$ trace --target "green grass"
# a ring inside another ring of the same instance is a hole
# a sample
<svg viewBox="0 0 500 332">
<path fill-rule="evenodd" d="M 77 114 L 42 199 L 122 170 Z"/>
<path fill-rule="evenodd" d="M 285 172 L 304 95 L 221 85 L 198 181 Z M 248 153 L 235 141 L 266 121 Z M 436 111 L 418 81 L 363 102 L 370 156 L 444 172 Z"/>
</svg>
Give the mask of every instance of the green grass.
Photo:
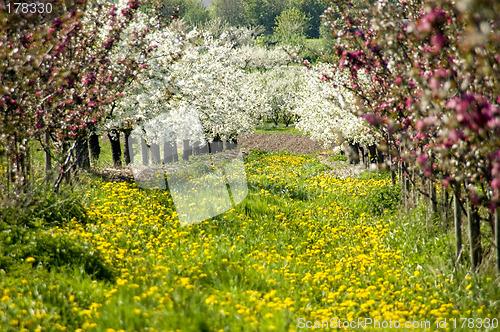
<svg viewBox="0 0 500 332">
<path fill-rule="evenodd" d="M 329 158 L 330 163 L 331 162 L 334 162 L 339 161 L 346 162 L 348 159 L 346 155 L 338 154 L 340 155 L 335 155 Z"/>
<path fill-rule="evenodd" d="M 271 122 L 267 122 L 262 125 L 257 127 L 255 131 L 256 134 L 285 134 L 302 135 L 303 133 L 296 129 L 293 124 L 290 124 L 287 128 L 283 123 L 279 123 L 277 126 L 273 123 Z"/>
<path fill-rule="evenodd" d="M 100 137 L 99 142 L 101 150 L 99 160 L 95 162 L 91 160 L 91 165 L 97 168 L 101 168 L 114 167 L 111 152 L 111 145 L 106 135 Z M 41 143 L 35 140 L 31 142 L 30 148 L 32 152 L 31 156 L 35 167 L 34 167 L 37 171 L 37 175 L 42 175 L 45 163 L 45 153 L 41 147 Z M 124 140 L 122 133 L 120 143 L 122 154 L 124 150 Z M 123 165 L 125 160 L 122 160 Z"/>
<path fill-rule="evenodd" d="M 401 210 L 399 186 L 391 186 L 389 174 L 381 172 L 376 174 L 365 173 L 357 179 L 334 179 L 323 174 L 328 168 L 310 156 L 252 151 L 246 161 L 249 193 L 246 199 L 235 208 L 209 220 L 182 228 L 175 216 L 172 198 L 167 191 L 141 189 L 129 183 L 107 183 L 88 178 L 73 191 L 86 207 L 85 221 L 70 209 L 61 209 L 59 216 L 52 214 L 36 227 L 3 228 L 1 232 L 2 256 L 8 258 L 0 272 L 0 325 L 2 331 L 35 330 L 40 326 L 49 331 L 69 330 L 102 331 L 109 329 L 135 331 L 220 331 L 298 331 L 298 318 L 314 321 L 336 317 L 343 320 L 369 317 L 381 319 L 428 320 L 433 323 L 440 317 L 497 318 L 500 307 L 500 290 L 492 262 L 488 261 L 480 273 L 470 273 L 466 258 L 463 266 L 454 267 L 452 231 L 426 225 L 423 203 L 409 213 Z"/>
</svg>

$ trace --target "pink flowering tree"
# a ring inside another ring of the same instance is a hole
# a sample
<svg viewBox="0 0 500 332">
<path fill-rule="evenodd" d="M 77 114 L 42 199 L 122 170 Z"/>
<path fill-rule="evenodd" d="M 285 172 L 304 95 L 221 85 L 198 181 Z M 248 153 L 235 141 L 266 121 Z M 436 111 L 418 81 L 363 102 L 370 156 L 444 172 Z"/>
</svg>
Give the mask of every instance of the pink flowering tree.
<svg viewBox="0 0 500 332">
<path fill-rule="evenodd" d="M 141 31 L 124 32 L 133 20 L 140 5 L 139 0 L 120 1 L 115 4 L 108 1 L 78 1 L 51 1 L 52 9 L 34 13 L 8 12 L 6 5 L 0 4 L 0 147 L 0 157 L 2 161 L 2 192 L 8 195 L 18 192 L 32 181 L 30 166 L 30 143 L 35 139 L 41 142 L 46 154 L 48 169 L 55 163 L 60 171 L 54 184 L 56 188 L 62 179 L 77 162 L 84 167 L 88 163 L 87 136 L 90 130 L 109 115 L 124 86 L 133 80 L 151 49 L 144 47 L 143 38 L 148 32 L 147 28 Z M 133 51 L 119 58 L 110 56 L 125 37 Z"/>
<path fill-rule="evenodd" d="M 385 134 L 387 143 L 379 147 L 391 151 L 393 161 L 402 167 L 403 182 L 410 181 L 416 186 L 416 178 L 431 179 L 431 183 L 441 182 L 443 187 L 453 189 L 458 206 L 465 206 L 460 196 L 462 191 L 467 201 L 471 235 L 471 258 L 474 268 L 481 262 L 481 250 L 479 209 L 495 211 L 500 202 L 500 89 L 499 50 L 500 30 L 499 3 L 492 1 L 461 2 L 440 1 L 355 1 L 332 1 L 325 15 L 338 42 L 335 49 L 339 59 L 336 69 L 349 68 L 350 79 L 344 82 L 345 87 L 353 91 L 362 105 L 360 114 Z M 436 203 L 435 196 L 432 189 L 424 192 Z M 495 233 L 495 227 L 492 218 L 488 218 Z M 368 75 L 368 82 L 359 78 Z M 457 252 L 462 245 L 457 243 Z"/>
</svg>

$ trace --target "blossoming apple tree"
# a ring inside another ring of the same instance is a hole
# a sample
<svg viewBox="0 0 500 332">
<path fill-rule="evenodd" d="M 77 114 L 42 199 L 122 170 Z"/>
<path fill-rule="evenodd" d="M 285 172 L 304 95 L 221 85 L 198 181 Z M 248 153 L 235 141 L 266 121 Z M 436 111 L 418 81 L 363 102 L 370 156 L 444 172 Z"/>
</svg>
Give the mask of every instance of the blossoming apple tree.
<svg viewBox="0 0 500 332">
<path fill-rule="evenodd" d="M 368 146 L 374 144 L 379 137 L 376 133 L 377 131 L 370 128 L 365 120 L 357 116 L 357 98 L 355 94 L 342 86 L 347 78 L 345 71 L 333 71 L 333 67 L 328 64 L 319 63 L 304 70 L 305 74 L 303 86 L 300 90 L 300 98 L 294 111 L 299 117 L 296 126 L 299 130 L 310 134 L 312 138 L 323 142 L 327 145 L 334 145 L 338 147 L 346 142 Z M 325 76 L 328 71 L 329 76 Z"/>
<path fill-rule="evenodd" d="M 439 181 L 454 193 L 457 255 L 462 253 L 460 217 L 464 200 L 460 197 L 464 192 L 467 199 L 470 237 L 472 266 L 476 268 L 481 260 L 480 209 L 494 211 L 500 203 L 500 131 L 499 88 L 500 72 L 498 65 L 500 58 L 498 43 L 500 33 L 499 4 L 488 1 L 409 1 L 379 1 L 375 4 L 367 1 L 334 1 L 325 15 L 338 42 L 335 49 L 339 58 L 338 69 L 347 68 L 351 74 L 345 85 L 363 100 L 361 111 L 367 120 L 388 136 L 388 145 L 394 156 L 393 161 L 400 163 L 405 180 L 419 186 L 412 175 L 431 180 L 431 190 L 423 193 L 430 196 L 434 211 L 436 203 L 434 183 Z M 500 246 L 500 225 L 497 212 L 494 224 L 492 216 L 487 218 L 496 237 L 497 251 Z M 369 75 L 370 85 L 360 84 L 360 74 Z M 500 268 L 500 250 L 498 263 Z"/>
<path fill-rule="evenodd" d="M 47 169 L 51 166 L 53 156 L 60 170 L 55 187 L 74 165 L 75 150 L 85 150 L 87 132 L 109 114 L 124 85 L 128 84 L 138 73 L 143 60 L 152 49 L 144 48 L 143 39 L 149 30 L 133 31 L 127 36 L 124 32 L 134 19 L 140 4 L 137 0 L 121 1 L 115 4 L 105 1 L 84 1 L 53 2 L 51 12 L 23 13 L 9 13 L 3 6 L 0 15 L 2 36 L 0 42 L 1 65 L 0 130 L 0 145 L 6 190 L 1 192 L 19 192 L 20 188 L 30 183 L 30 141 L 37 139 L 42 143 L 47 157 Z M 138 50 L 137 57 L 124 55 L 120 60 L 111 56 L 122 38 L 129 38 L 130 43 Z"/>
</svg>

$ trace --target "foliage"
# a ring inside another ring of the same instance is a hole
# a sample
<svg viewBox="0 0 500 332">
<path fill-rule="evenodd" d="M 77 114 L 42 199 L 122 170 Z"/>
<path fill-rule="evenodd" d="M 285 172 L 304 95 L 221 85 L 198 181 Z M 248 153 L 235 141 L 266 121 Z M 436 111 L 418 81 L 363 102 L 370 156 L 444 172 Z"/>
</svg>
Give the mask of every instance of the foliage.
<svg viewBox="0 0 500 332">
<path fill-rule="evenodd" d="M 284 10 L 288 9 L 289 4 L 287 0 L 242 0 L 244 11 L 243 17 L 245 24 L 254 26 L 259 25 L 265 27 L 266 34 L 270 34 L 273 32 L 273 28 L 275 24 L 275 20 Z"/>
<path fill-rule="evenodd" d="M 104 260 L 100 252 L 90 246 L 81 239 L 68 236 L 64 234 L 56 235 L 46 232 L 41 229 L 34 231 L 19 227 L 13 227 L 8 229 L 4 229 L 0 235 L 3 244 L 0 250 L 0 269 L 9 273 L 16 273 L 20 262 L 26 262 L 31 263 L 33 267 L 46 269 L 49 270 L 67 267 L 74 268 L 82 268 L 85 273 L 99 280 L 103 280 L 114 281 L 116 273 L 110 264 Z"/>
<path fill-rule="evenodd" d="M 308 28 L 306 32 L 308 38 L 320 38 L 320 29 L 322 22 L 321 16 L 328 7 L 326 0 L 290 0 L 290 8 L 296 8 L 305 14 L 309 21 Z"/>
<path fill-rule="evenodd" d="M 210 17 L 212 20 L 217 19 L 227 22 L 231 26 L 243 26 L 243 0 L 213 0 L 209 8 L 210 13 Z"/>
<path fill-rule="evenodd" d="M 357 114 L 362 116 L 383 134 L 384 138 L 380 148 L 391 152 L 392 158 L 385 165 L 391 167 L 396 162 L 402 167 L 405 181 L 413 174 L 423 180 L 439 181 L 448 190 L 456 193 L 462 204 L 470 206 L 471 255 L 474 269 L 478 268 L 482 255 L 480 219 L 475 211 L 488 208 L 492 214 L 500 204 L 500 100 L 498 63 L 500 58 L 498 43 L 500 35 L 499 5 L 484 1 L 475 2 L 425 1 L 359 1 L 354 4 L 349 1 L 331 1 L 332 6 L 326 14 L 328 23 L 339 40 L 334 49 L 340 58 L 333 71 L 344 70 L 350 74 L 343 84 L 357 95 L 360 106 Z M 457 239 L 456 253 L 460 252 L 461 240 Z M 466 195 L 460 195 L 463 186 Z"/>
<path fill-rule="evenodd" d="M 288 64 L 299 62 L 300 58 L 297 47 L 268 47 L 260 45 L 245 45 L 235 50 L 234 61 L 240 67 L 248 71 L 257 70 L 268 70 Z"/>
<path fill-rule="evenodd" d="M 192 25 L 198 25 L 203 24 L 209 20 L 209 10 L 204 7 L 203 3 L 199 0 L 187 0 L 185 8 L 181 12 L 181 18 L 183 18 L 187 24 Z"/>
<path fill-rule="evenodd" d="M 295 8 L 284 10 L 276 19 L 276 25 L 273 29 L 274 33 L 274 37 L 282 44 L 287 45 L 297 45 L 304 46 L 306 37 L 307 24 L 309 20 L 304 13 L 299 10 Z"/>
<path fill-rule="evenodd" d="M 73 218 L 77 218 L 83 222 L 87 219 L 85 211 L 82 203 L 77 195 L 71 193 L 68 188 L 61 189 L 57 194 L 51 188 L 37 182 L 34 186 L 28 189 L 18 196 L 15 203 L 12 203 L 7 200 L 0 202 L 0 229 L 17 226 L 36 227 L 48 224 L 58 224 L 63 222 L 67 222 Z"/>
</svg>

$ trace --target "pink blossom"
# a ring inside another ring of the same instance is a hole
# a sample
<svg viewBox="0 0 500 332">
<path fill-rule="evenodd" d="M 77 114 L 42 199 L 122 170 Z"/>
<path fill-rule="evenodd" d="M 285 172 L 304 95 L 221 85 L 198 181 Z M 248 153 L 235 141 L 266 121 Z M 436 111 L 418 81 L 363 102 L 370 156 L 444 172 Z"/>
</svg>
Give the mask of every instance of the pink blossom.
<svg viewBox="0 0 500 332">
<path fill-rule="evenodd" d="M 418 161 L 416 162 L 422 165 L 426 164 L 428 158 L 426 154 L 421 154 L 417 157 L 416 161 Z"/>
<path fill-rule="evenodd" d="M 431 43 L 433 44 L 436 51 L 441 50 L 445 44 L 445 37 L 441 34 L 436 34 L 438 35 L 434 35 L 431 39 Z"/>
<path fill-rule="evenodd" d="M 435 78 L 437 77 L 431 77 L 430 82 L 429 80 L 429 85 L 431 89 L 436 90 L 439 88 L 439 83 L 437 79 Z"/>
</svg>

